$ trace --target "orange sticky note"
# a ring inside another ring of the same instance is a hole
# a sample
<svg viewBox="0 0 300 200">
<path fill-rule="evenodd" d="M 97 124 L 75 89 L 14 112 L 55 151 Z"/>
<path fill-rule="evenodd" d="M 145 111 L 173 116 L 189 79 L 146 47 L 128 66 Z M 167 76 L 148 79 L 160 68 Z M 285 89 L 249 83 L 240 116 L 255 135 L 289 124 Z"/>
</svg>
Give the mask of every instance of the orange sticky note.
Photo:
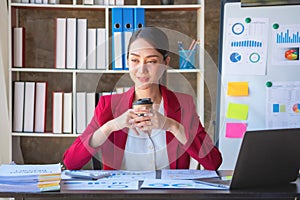
<svg viewBox="0 0 300 200">
<path fill-rule="evenodd" d="M 228 82 L 227 95 L 232 96 L 248 96 L 249 92 L 248 94 L 248 82 Z"/>
<path fill-rule="evenodd" d="M 226 123 L 226 133 L 225 137 L 230 138 L 241 138 L 243 137 L 245 132 L 246 132 L 247 124 L 245 123 Z"/>
</svg>

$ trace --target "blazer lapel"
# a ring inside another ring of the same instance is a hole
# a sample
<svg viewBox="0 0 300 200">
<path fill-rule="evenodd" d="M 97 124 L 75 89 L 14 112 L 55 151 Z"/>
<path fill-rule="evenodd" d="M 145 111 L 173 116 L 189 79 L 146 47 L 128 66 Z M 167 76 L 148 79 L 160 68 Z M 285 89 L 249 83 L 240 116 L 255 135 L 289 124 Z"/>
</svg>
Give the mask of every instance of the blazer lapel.
<svg viewBox="0 0 300 200">
<path fill-rule="evenodd" d="M 162 85 L 161 87 L 161 91 L 164 102 L 165 115 L 168 117 L 173 119 L 179 122 L 181 121 L 181 112 L 180 108 L 181 108 L 178 100 L 175 94 Z M 171 132 L 167 131 L 166 134 L 167 147 L 170 166 L 171 169 L 176 169 L 177 167 L 177 161 L 176 163 L 177 157 L 177 150 L 179 143 L 177 139 L 175 138 Z"/>
<path fill-rule="evenodd" d="M 131 87 L 129 91 L 124 93 L 121 95 L 113 95 L 112 98 L 112 102 L 111 104 L 112 108 L 113 118 L 115 118 L 121 115 L 125 112 L 130 108 L 132 107 L 132 105 L 134 94 L 134 87 Z M 127 138 L 128 128 L 124 128 L 124 129 L 114 132 L 114 163 L 115 169 L 120 169 L 124 155 L 124 151 L 126 143 Z"/>
</svg>

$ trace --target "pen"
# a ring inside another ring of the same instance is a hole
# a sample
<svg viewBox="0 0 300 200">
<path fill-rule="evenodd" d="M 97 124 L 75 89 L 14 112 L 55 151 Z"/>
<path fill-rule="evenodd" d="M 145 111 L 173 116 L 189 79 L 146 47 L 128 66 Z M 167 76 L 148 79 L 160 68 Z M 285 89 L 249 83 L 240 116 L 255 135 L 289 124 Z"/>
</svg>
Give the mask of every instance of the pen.
<svg viewBox="0 0 300 200">
<path fill-rule="evenodd" d="M 189 45 L 189 50 L 188 48 L 189 52 L 186 54 L 184 55 L 186 55 L 184 59 L 182 64 L 181 64 L 180 68 L 184 68 L 184 67 L 188 61 L 189 62 L 190 62 L 191 56 L 192 56 L 194 51 L 195 51 L 197 46 L 199 42 L 199 40 L 195 41 L 197 40 L 193 40 L 190 46 Z"/>
<path fill-rule="evenodd" d="M 184 49 L 183 42 L 182 41 L 178 41 L 178 51 L 181 51 L 184 55 L 184 57 L 187 57 L 186 50 Z"/>
<path fill-rule="evenodd" d="M 97 179 L 106 178 L 112 175 L 113 174 L 106 172 L 108 173 L 104 173 L 97 175 L 96 175 L 92 173 L 89 174 L 94 178 L 92 179 Z"/>
<path fill-rule="evenodd" d="M 81 171 L 67 170 L 65 171 L 65 175 L 67 175 L 71 177 L 71 178 L 86 179 L 91 179 L 95 180 L 108 177 L 112 175 L 112 174 L 108 172 L 98 173 L 93 173 Z"/>
<path fill-rule="evenodd" d="M 214 186 L 220 188 L 229 189 L 229 186 L 224 185 L 216 183 L 212 183 L 204 181 L 194 180 L 195 183 L 204 184 L 205 185 Z"/>
<path fill-rule="evenodd" d="M 190 45 L 188 49 L 189 50 L 191 50 L 195 44 L 196 42 L 195 38 Z"/>
<path fill-rule="evenodd" d="M 179 51 L 184 50 L 183 42 L 182 41 L 178 41 L 178 49 Z"/>
</svg>

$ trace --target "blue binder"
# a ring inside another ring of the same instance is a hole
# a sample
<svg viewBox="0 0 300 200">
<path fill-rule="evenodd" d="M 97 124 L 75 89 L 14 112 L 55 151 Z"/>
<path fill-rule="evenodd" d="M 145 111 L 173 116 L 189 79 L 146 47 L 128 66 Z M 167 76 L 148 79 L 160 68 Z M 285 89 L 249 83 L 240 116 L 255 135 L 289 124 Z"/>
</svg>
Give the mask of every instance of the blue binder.
<svg viewBox="0 0 300 200">
<path fill-rule="evenodd" d="M 134 19 L 134 9 L 132 8 L 123 8 L 123 44 L 123 51 L 124 49 L 123 56 L 123 68 L 124 70 L 128 70 L 127 61 L 127 52 L 129 41 L 132 35 L 134 29 L 133 25 Z"/>
<path fill-rule="evenodd" d="M 122 42 L 123 40 L 122 31 L 123 33 L 123 24 L 122 20 L 123 16 L 122 14 L 123 10 L 122 8 L 112 8 L 112 52 L 112 69 L 115 70 L 123 70 L 122 58 L 123 48 Z"/>
<path fill-rule="evenodd" d="M 145 25 L 145 19 L 144 21 L 145 15 L 145 9 L 143 8 L 134 8 L 134 30 L 136 30 L 140 28 L 143 28 Z"/>
</svg>

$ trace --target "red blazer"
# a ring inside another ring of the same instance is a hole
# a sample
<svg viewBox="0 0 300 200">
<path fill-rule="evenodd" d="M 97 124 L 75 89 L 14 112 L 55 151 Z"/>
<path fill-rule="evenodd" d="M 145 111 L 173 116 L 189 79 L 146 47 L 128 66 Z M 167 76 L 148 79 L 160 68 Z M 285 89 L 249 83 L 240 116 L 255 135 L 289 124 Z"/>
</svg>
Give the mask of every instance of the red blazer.
<svg viewBox="0 0 300 200">
<path fill-rule="evenodd" d="M 220 152 L 214 145 L 211 139 L 204 129 L 200 122 L 192 96 L 185 94 L 171 91 L 161 85 L 160 88 L 164 102 L 164 109 L 165 115 L 181 123 L 185 128 L 186 134 L 188 141 L 185 145 L 180 144 L 175 137 L 170 132 L 166 132 L 167 149 L 170 167 L 172 169 L 189 169 L 190 156 L 198 161 L 205 169 L 211 170 L 215 170 L 220 166 L 222 159 Z M 74 142 L 66 151 L 63 158 L 65 166 L 69 169 L 81 169 L 92 157 L 98 150 L 102 150 L 102 157 L 103 169 L 120 169 L 122 163 L 127 137 L 128 128 L 113 132 L 103 144 L 96 149 L 89 146 L 89 141 L 94 132 L 102 125 L 108 121 L 119 116 L 132 107 L 132 104 L 134 96 L 134 86 L 130 90 L 124 93 L 104 96 L 101 97 L 95 110 L 94 116 L 83 134 L 78 137 Z"/>
</svg>

